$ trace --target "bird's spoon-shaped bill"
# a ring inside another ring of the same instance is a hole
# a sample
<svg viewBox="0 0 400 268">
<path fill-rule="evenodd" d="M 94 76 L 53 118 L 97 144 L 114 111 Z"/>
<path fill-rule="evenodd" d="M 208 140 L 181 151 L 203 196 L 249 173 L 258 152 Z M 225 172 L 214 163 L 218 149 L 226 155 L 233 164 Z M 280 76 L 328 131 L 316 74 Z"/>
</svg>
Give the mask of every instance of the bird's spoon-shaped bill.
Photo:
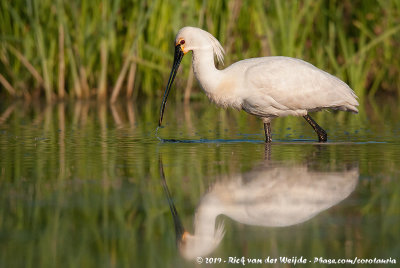
<svg viewBox="0 0 400 268">
<path fill-rule="evenodd" d="M 169 78 L 164 94 L 162 102 L 160 109 L 159 126 L 161 126 L 165 107 L 166 103 L 172 84 L 174 80 L 181 61 L 184 55 L 184 54 L 179 43 L 175 48 L 174 59 L 174 60 L 171 72 Z"/>
</svg>

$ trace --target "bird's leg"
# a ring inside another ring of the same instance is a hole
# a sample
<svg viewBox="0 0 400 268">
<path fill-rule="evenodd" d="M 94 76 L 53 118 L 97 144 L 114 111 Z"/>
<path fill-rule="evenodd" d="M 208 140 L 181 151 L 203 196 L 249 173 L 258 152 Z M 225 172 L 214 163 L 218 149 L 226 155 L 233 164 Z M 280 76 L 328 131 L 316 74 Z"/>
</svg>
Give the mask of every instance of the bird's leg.
<svg viewBox="0 0 400 268">
<path fill-rule="evenodd" d="M 327 133 L 308 115 L 304 115 L 306 116 L 303 116 L 308 123 L 310 124 L 317 134 L 319 139 L 319 142 L 326 142 L 327 140 Z"/>
<path fill-rule="evenodd" d="M 266 158 L 264 158 L 266 162 L 267 162 L 271 160 L 271 142 L 267 143 L 265 143 L 265 152 L 264 157 Z"/>
<path fill-rule="evenodd" d="M 264 129 L 265 133 L 266 143 L 270 143 L 272 142 L 271 133 L 271 129 L 270 122 L 266 123 L 264 123 Z"/>
</svg>

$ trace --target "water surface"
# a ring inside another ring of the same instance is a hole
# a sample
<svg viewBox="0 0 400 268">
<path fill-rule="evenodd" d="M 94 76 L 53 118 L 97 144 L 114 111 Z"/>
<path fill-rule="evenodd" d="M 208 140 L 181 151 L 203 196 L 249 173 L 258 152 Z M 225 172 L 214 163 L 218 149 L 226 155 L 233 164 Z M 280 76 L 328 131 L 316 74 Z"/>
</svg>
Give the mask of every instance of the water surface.
<svg viewBox="0 0 400 268">
<path fill-rule="evenodd" d="M 198 262 L 197 256 L 216 257 L 214 267 L 228 267 L 229 258 L 306 258 L 311 261 L 307 266 L 321 267 L 313 262 L 315 258 L 346 259 L 399 259 L 400 245 L 400 181 L 400 110 L 398 105 L 363 104 L 358 115 L 328 112 L 315 114 L 314 118 L 328 133 L 329 143 L 318 145 L 314 131 L 302 118 L 285 118 L 272 121 L 273 144 L 267 148 L 263 142 L 263 130 L 261 121 L 238 111 L 218 109 L 207 103 L 193 103 L 187 107 L 174 102 L 168 103 L 163 126 L 156 132 L 159 102 L 123 103 L 113 106 L 87 102 L 46 105 L 39 103 L 0 103 L 0 267 L 161 267 L 192 266 Z M 207 237 L 194 246 L 182 246 L 182 234 L 187 237 Z M 170 208 L 174 205 L 183 231 L 177 235 Z M 210 234 L 217 240 L 208 245 Z M 208 252 L 199 252 L 202 246 Z"/>
</svg>

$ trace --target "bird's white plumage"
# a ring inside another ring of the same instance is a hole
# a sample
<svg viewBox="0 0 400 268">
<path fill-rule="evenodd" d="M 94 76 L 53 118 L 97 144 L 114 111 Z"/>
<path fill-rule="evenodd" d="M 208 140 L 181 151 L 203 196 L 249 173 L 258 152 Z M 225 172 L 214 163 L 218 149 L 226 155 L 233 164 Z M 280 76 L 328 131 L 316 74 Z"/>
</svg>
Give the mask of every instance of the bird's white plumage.
<svg viewBox="0 0 400 268">
<path fill-rule="evenodd" d="M 353 192 L 358 182 L 359 172 L 358 167 L 338 172 L 321 172 L 310 169 L 305 165 L 283 165 L 276 163 L 270 163 L 256 168 L 247 173 L 222 178 L 215 183 L 201 199 L 197 208 L 194 220 L 194 235 L 186 235 L 184 243 L 180 244 L 180 252 L 186 259 L 193 259 L 198 256 L 204 256 L 210 254 L 220 243 L 225 233 L 223 223 L 216 224 L 219 215 L 224 215 L 240 223 L 248 225 L 271 227 L 283 227 L 298 224 L 308 220 L 345 199 Z"/>
<path fill-rule="evenodd" d="M 243 97 L 242 108 L 248 112 L 257 116 L 270 118 L 289 115 L 302 116 L 312 111 L 316 111 L 327 108 L 353 111 L 358 112 L 356 107 L 358 104 L 353 91 L 343 82 L 339 79 L 323 71 L 308 63 L 298 59 L 283 57 L 266 57 L 258 58 L 245 72 L 245 82 L 248 90 L 253 90 L 252 94 L 248 95 L 248 92 L 242 87 Z"/>
<path fill-rule="evenodd" d="M 193 50 L 193 67 L 195 75 L 210 100 L 221 106 L 242 109 L 249 113 L 257 116 L 267 122 L 276 117 L 292 115 L 297 116 L 303 116 L 310 112 L 316 111 L 328 108 L 354 112 L 358 112 L 357 108 L 358 104 L 355 93 L 348 85 L 336 77 L 327 73 L 308 63 L 299 59 L 284 57 L 265 57 L 248 59 L 237 62 L 223 70 L 219 70 L 215 67 L 214 56 L 223 63 L 223 49 L 219 42 L 209 33 L 196 27 L 183 27 L 176 36 L 176 42 L 183 39 L 185 43 L 182 47 L 184 54 Z"/>
</svg>

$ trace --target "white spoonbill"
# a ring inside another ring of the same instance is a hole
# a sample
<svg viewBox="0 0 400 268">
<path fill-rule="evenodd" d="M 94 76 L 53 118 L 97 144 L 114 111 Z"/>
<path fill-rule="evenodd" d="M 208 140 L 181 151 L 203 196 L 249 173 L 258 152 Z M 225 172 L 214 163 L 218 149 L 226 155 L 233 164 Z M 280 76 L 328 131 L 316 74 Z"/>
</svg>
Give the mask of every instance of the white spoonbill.
<svg viewBox="0 0 400 268">
<path fill-rule="evenodd" d="M 345 199 L 353 192 L 358 182 L 359 172 L 358 167 L 353 167 L 347 170 L 334 172 L 335 171 L 323 172 L 313 170 L 306 165 L 308 163 L 292 165 L 268 162 L 264 165 L 255 168 L 249 172 L 221 178 L 215 182 L 201 198 L 194 217 L 194 233 L 190 233 L 184 228 L 172 199 L 166 182 L 161 160 L 160 161 L 160 172 L 163 186 L 170 208 L 173 217 L 177 244 L 182 256 L 188 259 L 193 259 L 199 256 L 206 256 L 216 249 L 224 236 L 224 223 L 217 220 L 219 215 L 224 215 L 239 223 L 255 226 L 274 227 L 285 227 L 303 223 Z"/>
<path fill-rule="evenodd" d="M 184 27 L 178 32 L 175 42 L 175 52 L 173 65 L 164 95 L 160 110 L 159 126 L 161 126 L 164 111 L 168 95 L 183 56 L 191 50 L 193 54 L 193 71 L 202 88 L 210 100 L 222 107 L 231 107 L 243 110 L 262 119 L 264 123 L 266 142 L 271 142 L 271 120 L 275 118 L 289 115 L 298 116 L 303 116 L 307 122 L 311 125 L 317 134 L 320 142 L 327 142 L 327 134 L 307 113 L 329 108 L 357 113 L 357 97 L 352 89 L 345 83 L 336 77 L 327 73 L 308 63 L 299 59 L 280 56 L 253 58 L 240 61 L 235 63 L 223 70 L 219 70 L 215 67 L 214 55 L 219 62 L 223 63 L 224 50 L 218 40 L 209 33 L 201 29 L 193 27 Z"/>
</svg>

